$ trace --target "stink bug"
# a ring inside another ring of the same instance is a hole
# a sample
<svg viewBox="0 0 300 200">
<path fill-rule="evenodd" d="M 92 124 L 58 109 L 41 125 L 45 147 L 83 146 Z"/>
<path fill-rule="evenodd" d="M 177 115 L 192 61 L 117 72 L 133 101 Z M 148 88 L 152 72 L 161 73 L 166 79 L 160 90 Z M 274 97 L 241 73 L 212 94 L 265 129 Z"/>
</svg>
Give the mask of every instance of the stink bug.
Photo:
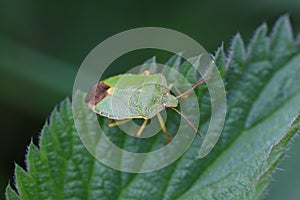
<svg viewBox="0 0 300 200">
<path fill-rule="evenodd" d="M 181 94 L 174 84 L 167 85 L 166 77 L 162 73 L 152 74 L 148 71 L 146 71 L 142 74 L 124 74 L 111 77 L 96 84 L 87 95 L 85 99 L 88 104 L 88 107 L 94 112 L 102 116 L 115 120 L 115 121 L 108 124 L 111 127 L 125 123 L 132 119 L 139 118 L 145 119 L 139 130 L 136 132 L 135 136 L 140 136 L 145 128 L 148 120 L 156 116 L 157 116 L 163 132 L 168 135 L 168 143 L 171 141 L 171 135 L 167 131 L 160 112 L 168 108 L 172 109 L 182 116 L 200 137 L 201 136 L 199 132 L 191 122 L 180 112 L 176 108 L 178 105 L 178 98 L 185 98 L 196 88 L 207 81 L 204 79 L 185 92 Z M 170 93 L 172 86 L 180 94 L 176 97 Z"/>
</svg>

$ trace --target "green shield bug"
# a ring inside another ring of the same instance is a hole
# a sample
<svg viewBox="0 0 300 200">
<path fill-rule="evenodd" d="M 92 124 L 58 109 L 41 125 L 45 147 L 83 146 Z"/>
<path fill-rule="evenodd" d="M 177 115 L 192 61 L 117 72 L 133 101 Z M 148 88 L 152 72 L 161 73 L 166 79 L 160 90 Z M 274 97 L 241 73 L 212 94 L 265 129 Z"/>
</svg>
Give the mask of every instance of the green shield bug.
<svg viewBox="0 0 300 200">
<path fill-rule="evenodd" d="M 178 105 L 178 98 L 185 98 L 196 88 L 202 84 L 205 83 L 206 79 L 201 80 L 191 88 L 183 93 L 180 93 L 176 86 L 172 84 L 168 85 L 165 77 L 162 73 L 152 74 L 148 71 L 146 71 L 142 74 L 124 74 L 111 77 L 96 84 L 87 95 L 85 99 L 90 109 L 97 114 L 116 121 L 107 124 L 111 127 L 125 123 L 132 119 L 139 118 L 144 119 L 144 121 L 140 128 L 136 133 L 135 136 L 140 136 L 145 128 L 149 119 L 157 116 L 162 130 L 168 137 L 168 143 L 171 141 L 171 135 L 167 131 L 160 112 L 168 108 L 172 109 L 182 116 L 198 135 L 201 136 L 199 132 L 191 122 L 180 112 L 176 108 Z M 170 92 L 173 86 L 179 95 L 175 96 Z"/>
</svg>

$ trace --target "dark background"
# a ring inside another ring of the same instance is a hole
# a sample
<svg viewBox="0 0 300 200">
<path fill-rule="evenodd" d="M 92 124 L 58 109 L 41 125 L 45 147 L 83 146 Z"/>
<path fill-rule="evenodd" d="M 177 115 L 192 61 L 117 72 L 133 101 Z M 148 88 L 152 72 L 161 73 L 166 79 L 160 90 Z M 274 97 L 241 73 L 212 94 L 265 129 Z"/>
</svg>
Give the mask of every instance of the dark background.
<svg viewBox="0 0 300 200">
<path fill-rule="evenodd" d="M 4 189 L 10 179 L 12 182 L 14 162 L 24 167 L 24 159 L 28 143 L 33 140 L 37 143 L 38 135 L 45 121 L 55 105 L 71 94 L 76 71 L 87 54 L 98 44 L 107 38 L 122 31 L 138 27 L 153 26 L 169 28 L 179 31 L 192 37 L 205 47 L 208 51 L 213 53 L 222 42 L 228 47 L 231 39 L 235 33 L 240 32 L 247 43 L 257 26 L 266 21 L 270 28 L 277 18 L 283 14 L 289 13 L 295 33 L 300 32 L 300 0 L 256 0 L 248 1 L 244 0 L 176 1 L 158 1 L 144 2 L 136 0 L 118 1 L 93 1 L 21 0 L 0 0 L 0 7 L 0 114 L 1 123 L 0 132 L 0 199 L 4 197 Z M 280 166 L 286 172 L 278 172 L 275 176 L 266 199 L 297 199 L 300 195 L 300 175 L 298 171 L 300 167 L 300 143 L 298 138 L 290 152 L 288 157 Z M 151 52 L 137 55 L 138 62 L 151 56 Z M 123 62 L 125 63 L 137 62 L 132 56 Z M 122 66 L 118 66 L 121 71 Z"/>
</svg>

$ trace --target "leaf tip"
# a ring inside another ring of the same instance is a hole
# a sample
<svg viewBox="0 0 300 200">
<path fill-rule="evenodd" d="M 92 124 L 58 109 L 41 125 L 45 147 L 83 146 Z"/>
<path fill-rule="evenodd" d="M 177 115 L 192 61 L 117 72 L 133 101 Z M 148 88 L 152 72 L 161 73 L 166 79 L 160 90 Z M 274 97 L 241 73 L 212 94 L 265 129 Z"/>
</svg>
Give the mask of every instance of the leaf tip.
<svg viewBox="0 0 300 200">
<path fill-rule="evenodd" d="M 269 45 L 269 39 L 267 36 L 268 27 L 266 23 L 265 22 L 257 28 L 252 37 L 250 40 L 247 50 L 247 61 L 249 62 L 253 62 L 267 58 L 268 51 Z"/>
<path fill-rule="evenodd" d="M 289 14 L 286 14 L 282 16 L 276 21 L 271 33 L 270 37 L 273 49 L 274 48 L 275 48 L 283 42 L 288 43 L 292 43 L 293 41 L 293 36 L 292 29 L 289 16 L 287 15 Z"/>
<path fill-rule="evenodd" d="M 145 65 L 153 63 L 156 63 L 156 56 L 152 56 L 152 57 L 145 61 L 144 64 Z"/>
<path fill-rule="evenodd" d="M 224 42 L 222 42 L 221 45 L 220 45 L 215 53 L 215 57 L 217 57 L 217 55 L 224 54 L 225 56 L 224 49 Z"/>
<path fill-rule="evenodd" d="M 232 63 L 243 64 L 245 59 L 245 49 L 244 42 L 242 38 L 240 33 L 237 33 L 233 38 L 230 45 L 228 52 L 228 60 L 225 66 L 225 70 L 228 71 Z"/>
<path fill-rule="evenodd" d="M 224 44 L 222 41 L 222 43 L 219 47 L 215 53 L 214 60 L 215 63 L 218 68 L 221 72 L 222 78 L 224 75 L 224 71 L 226 63 L 226 56 L 224 50 Z"/>
<path fill-rule="evenodd" d="M 5 199 L 8 200 L 20 199 L 19 196 L 19 195 L 16 190 L 15 190 L 11 187 L 10 182 L 9 182 L 5 190 Z"/>
</svg>

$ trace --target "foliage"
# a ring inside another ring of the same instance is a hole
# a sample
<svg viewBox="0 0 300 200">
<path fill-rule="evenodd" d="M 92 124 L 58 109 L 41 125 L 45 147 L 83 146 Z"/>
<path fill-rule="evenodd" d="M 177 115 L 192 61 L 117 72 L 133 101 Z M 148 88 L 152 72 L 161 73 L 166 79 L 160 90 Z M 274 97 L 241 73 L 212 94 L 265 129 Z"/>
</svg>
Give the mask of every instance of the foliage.
<svg viewBox="0 0 300 200">
<path fill-rule="evenodd" d="M 257 29 L 247 49 L 239 33 L 234 37 L 228 53 L 224 53 L 223 47 L 219 48 L 215 56 L 215 61 L 223 75 L 227 91 L 228 112 L 224 129 L 221 138 L 212 152 L 203 159 L 196 159 L 199 148 L 198 139 L 194 142 L 186 153 L 177 161 L 168 167 L 151 173 L 137 174 L 123 173 L 107 167 L 96 161 L 86 150 L 77 135 L 73 120 L 71 104 L 69 100 L 65 100 L 53 112 L 49 121 L 44 127 L 41 134 L 39 148 L 32 143 L 29 146 L 27 158 L 27 169 L 16 166 L 15 174 L 17 191 L 8 186 L 6 192 L 7 199 L 153 199 L 258 199 L 263 197 L 272 175 L 278 164 L 285 154 L 291 142 L 299 130 L 300 124 L 299 108 L 300 96 L 300 87 L 298 83 L 300 78 L 300 46 L 294 41 L 288 17 L 284 16 L 276 22 L 270 37 L 267 36 L 267 26 L 264 24 Z M 111 138 L 115 143 L 128 149 L 142 148 L 149 150 L 158 144 L 164 142 L 160 137 L 156 137 L 146 144 L 140 141 L 132 143 L 132 138 L 128 138 L 117 129 L 107 129 Z M 206 127 L 209 122 L 209 108 L 207 91 L 198 90 L 197 92 L 203 115 L 201 115 L 201 128 Z M 182 64 L 180 59 L 175 56 L 167 63 L 185 75 L 189 74 L 187 63 Z M 166 126 L 171 129 L 175 129 L 180 118 L 172 114 Z M 106 124 L 108 120 L 101 118 L 99 123 Z M 88 113 L 85 121 L 88 123 Z"/>
</svg>

